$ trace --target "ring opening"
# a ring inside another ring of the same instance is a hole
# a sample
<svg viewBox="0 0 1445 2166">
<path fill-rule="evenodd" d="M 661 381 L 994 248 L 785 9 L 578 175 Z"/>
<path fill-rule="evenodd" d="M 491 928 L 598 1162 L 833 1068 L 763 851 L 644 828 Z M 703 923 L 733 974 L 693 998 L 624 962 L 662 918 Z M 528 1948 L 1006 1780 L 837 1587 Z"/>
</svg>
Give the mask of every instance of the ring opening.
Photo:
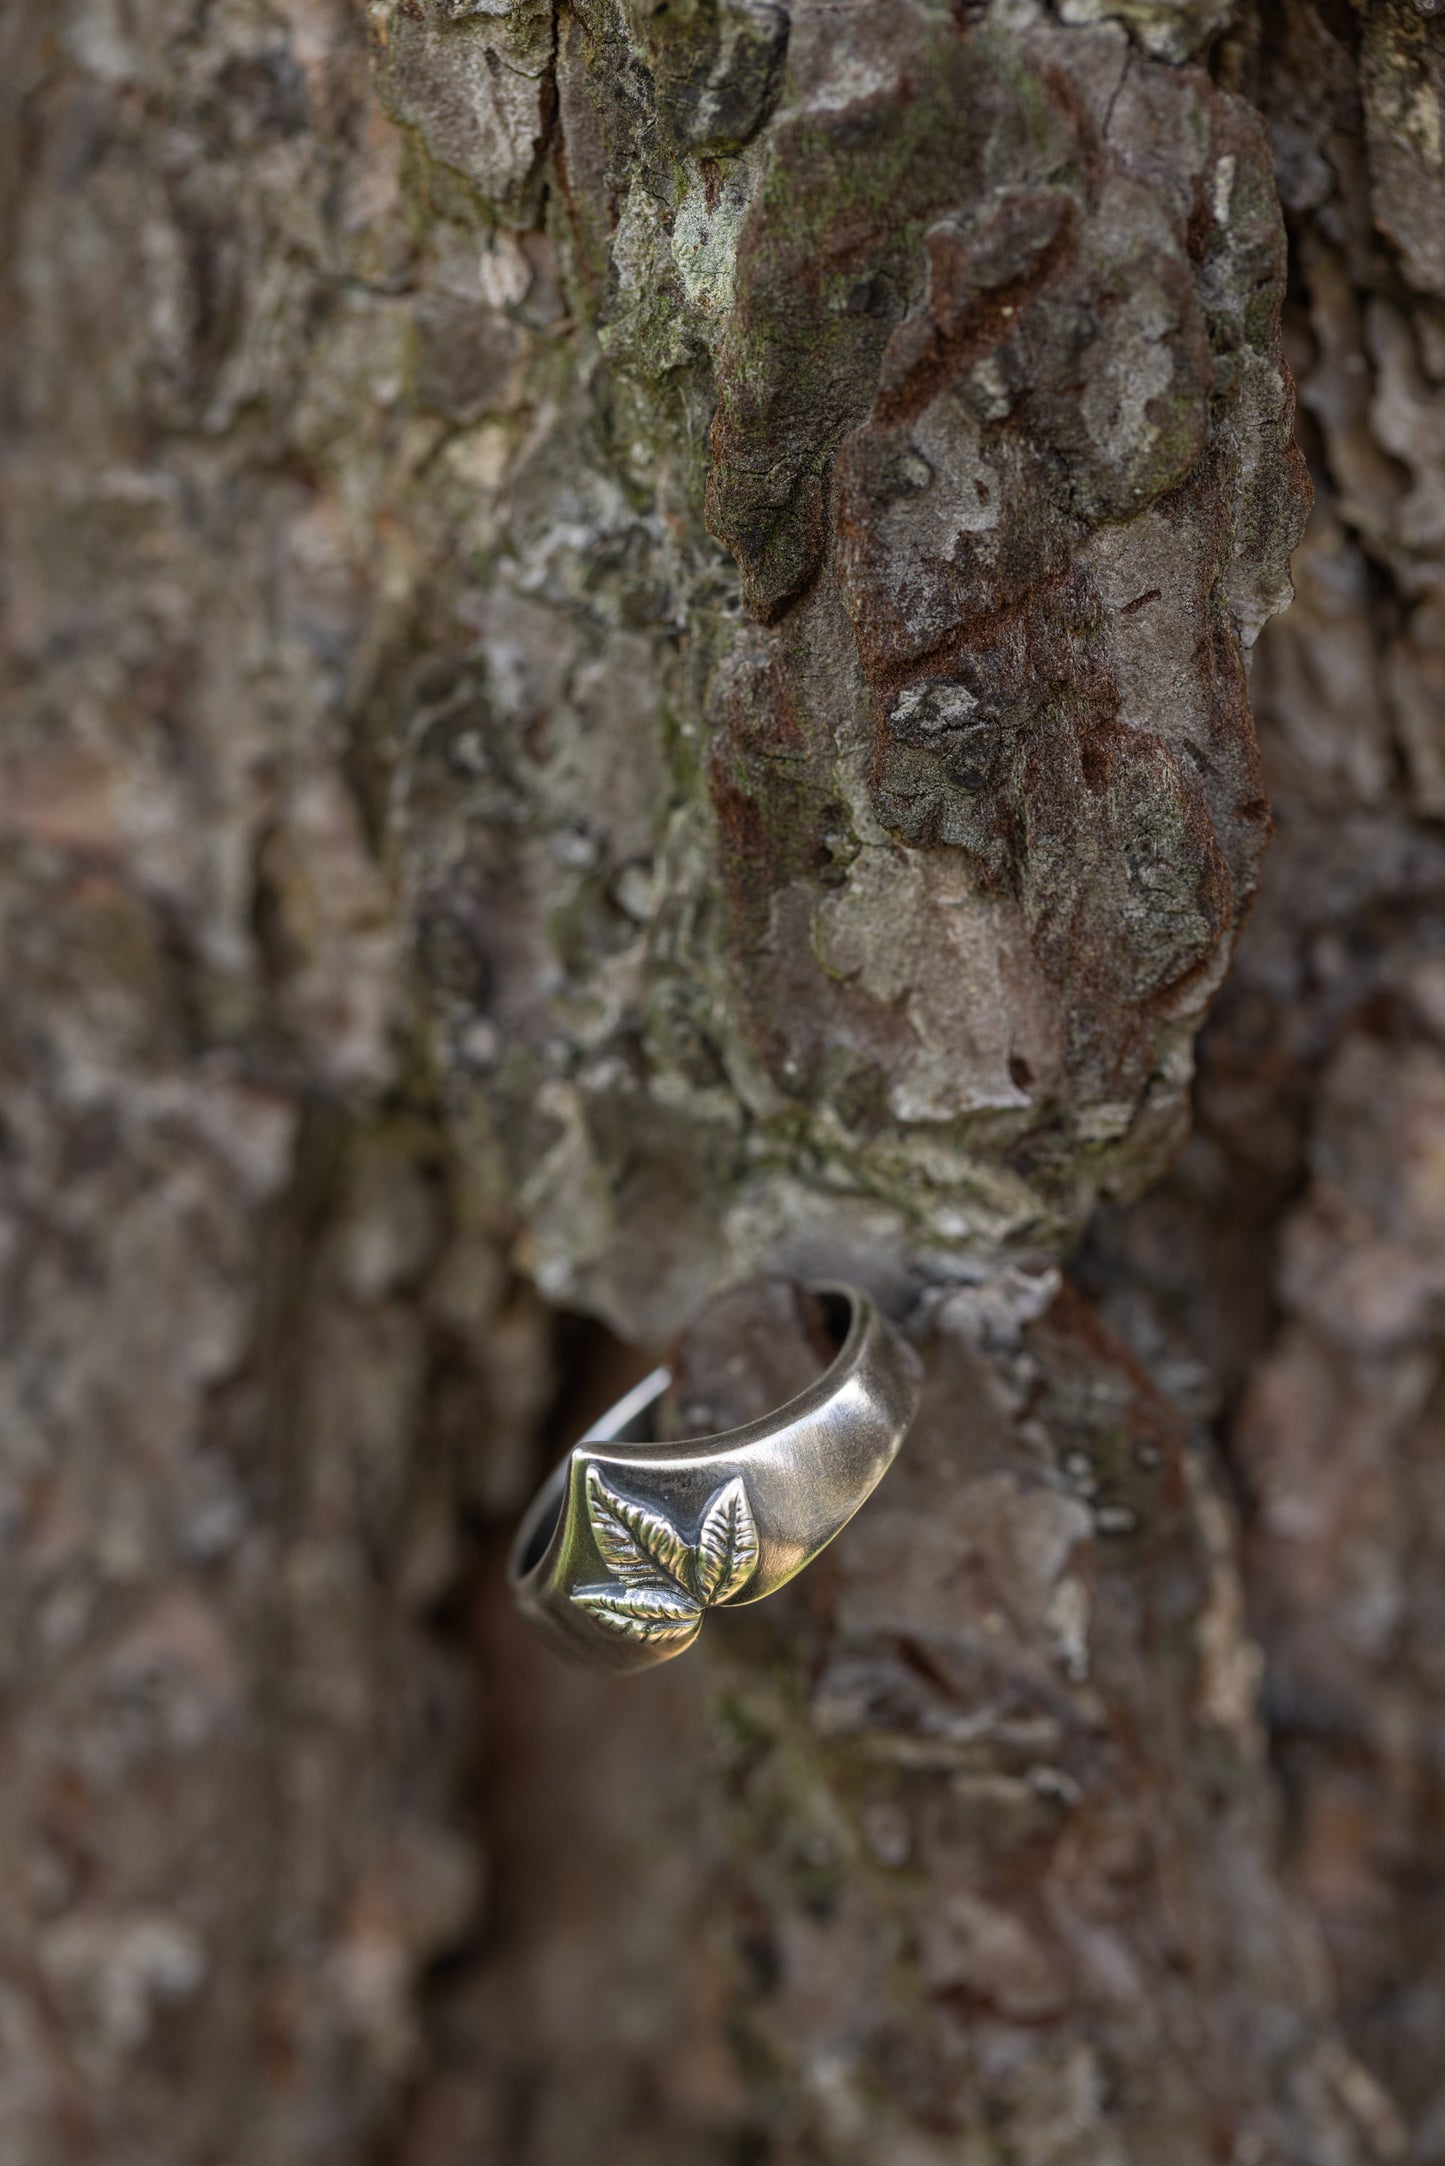
<svg viewBox="0 0 1445 2166">
<path fill-rule="evenodd" d="M 514 1569 L 519 1577 L 524 1577 L 539 1563 L 551 1540 L 561 1514 L 564 1494 L 566 1460 L 548 1479 L 536 1502 L 531 1523 L 518 1550 Z"/>
<path fill-rule="evenodd" d="M 656 1409 L 671 1381 L 668 1371 L 659 1368 L 651 1373 L 584 1434 L 583 1443 L 650 1443 L 656 1440 Z M 558 1525 L 565 1501 L 570 1456 L 557 1465 L 540 1491 L 521 1530 L 512 1568 L 517 1579 L 525 1578 L 542 1562 Z M 829 1288 L 810 1291 L 811 1312 L 832 1346 L 817 1348 L 826 1365 L 842 1349 L 853 1322 L 854 1303 L 846 1292 Z"/>
<path fill-rule="evenodd" d="M 853 1303 L 847 1295 L 837 1290 L 827 1289 L 815 1293 L 813 1297 L 822 1312 L 825 1327 L 832 1341 L 835 1353 L 842 1348 L 852 1323 Z"/>
</svg>

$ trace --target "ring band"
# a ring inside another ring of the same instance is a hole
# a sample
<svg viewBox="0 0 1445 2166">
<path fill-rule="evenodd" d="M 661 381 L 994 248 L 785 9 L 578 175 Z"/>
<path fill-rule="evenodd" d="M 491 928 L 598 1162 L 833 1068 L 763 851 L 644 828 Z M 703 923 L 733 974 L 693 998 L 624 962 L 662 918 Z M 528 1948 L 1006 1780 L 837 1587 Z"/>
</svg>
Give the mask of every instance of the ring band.
<svg viewBox="0 0 1445 2166">
<path fill-rule="evenodd" d="M 595 1669 L 629 1673 L 671 1658 L 692 1646 L 707 1609 L 756 1602 L 775 1592 L 814 1559 L 865 1502 L 895 1457 L 918 1402 L 920 1362 L 866 1293 L 850 1286 L 812 1287 L 842 1345 L 817 1382 L 768 1417 L 729 1431 L 674 1443 L 655 1441 L 654 1414 L 672 1379 L 667 1368 L 656 1369 L 588 1430 L 549 1477 L 521 1523 L 508 1564 L 513 1596 L 558 1652 Z"/>
</svg>

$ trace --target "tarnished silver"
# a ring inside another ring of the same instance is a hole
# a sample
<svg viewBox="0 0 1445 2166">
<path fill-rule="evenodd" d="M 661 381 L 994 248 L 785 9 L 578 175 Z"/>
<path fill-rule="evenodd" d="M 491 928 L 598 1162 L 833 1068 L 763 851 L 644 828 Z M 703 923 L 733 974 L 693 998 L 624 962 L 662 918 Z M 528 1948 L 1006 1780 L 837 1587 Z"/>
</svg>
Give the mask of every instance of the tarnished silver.
<svg viewBox="0 0 1445 2166">
<path fill-rule="evenodd" d="M 655 1442 L 653 1417 L 672 1380 L 669 1370 L 658 1368 L 589 1429 L 549 1477 L 520 1525 L 508 1572 L 516 1601 L 560 1653 L 593 1668 L 621 1672 L 643 1669 L 682 1653 L 695 1641 L 707 1609 L 753 1603 L 777 1591 L 817 1556 L 865 1502 L 895 1457 L 917 1405 L 919 1361 L 865 1292 L 844 1285 L 813 1288 L 825 1306 L 840 1349 L 817 1381 L 770 1416 L 740 1428 L 673 1443 Z"/>
</svg>

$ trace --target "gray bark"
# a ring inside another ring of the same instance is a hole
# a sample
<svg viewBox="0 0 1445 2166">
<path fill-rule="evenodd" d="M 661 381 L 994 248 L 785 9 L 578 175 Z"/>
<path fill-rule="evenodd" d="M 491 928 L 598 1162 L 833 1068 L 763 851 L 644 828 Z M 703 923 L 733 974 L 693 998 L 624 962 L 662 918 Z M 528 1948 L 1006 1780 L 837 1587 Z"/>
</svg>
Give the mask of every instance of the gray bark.
<svg viewBox="0 0 1445 2166">
<path fill-rule="evenodd" d="M 261 6 L 68 1 L 6 22 L 5 769 L 0 831 L 0 1469 L 5 1543 L 0 2108 L 6 2166 L 451 2166 L 460 2160 L 1318 2166 L 1445 2159 L 1440 1680 L 1441 996 L 1445 493 L 1445 26 L 1424 6 L 1206 0 L 798 0 Z M 644 1684 L 574 1679 L 529 1645 L 499 1593 L 501 1542 L 550 1450 L 683 1326 L 679 1420 L 742 1418 L 791 1389 L 813 1359 L 787 1277 L 862 1277 L 917 1338 L 930 1376 L 916 1434 L 868 1513 L 798 1587 Z"/>
</svg>

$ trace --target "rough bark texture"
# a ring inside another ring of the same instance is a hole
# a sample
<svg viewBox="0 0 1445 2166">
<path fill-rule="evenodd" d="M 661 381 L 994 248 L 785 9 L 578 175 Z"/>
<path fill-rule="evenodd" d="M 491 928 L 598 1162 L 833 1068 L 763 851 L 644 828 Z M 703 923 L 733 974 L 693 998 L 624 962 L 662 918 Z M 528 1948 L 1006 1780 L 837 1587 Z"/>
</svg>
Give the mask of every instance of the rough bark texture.
<svg viewBox="0 0 1445 2166">
<path fill-rule="evenodd" d="M 1252 690 L 1279 829 L 1257 909 L 1203 1048 L 1196 1138 L 1157 1197 L 1101 1227 L 1091 1277 L 1148 1360 L 1218 1430 L 1246 1520 L 1246 1587 L 1266 1662 L 1265 1701 L 1287 1814 L 1285 1855 L 1292 1884 L 1324 1928 L 1346 2023 L 1402 2113 L 1401 2155 L 1445 2159 L 1445 1867 L 1439 1595 L 1445 1558 L 1441 1172 L 1445 1010 L 1441 1008 L 1445 698 L 1445 170 L 1441 130 L 1445 34 L 1428 9 L 1386 5 L 1355 13 L 1293 5 L 1267 12 L 1230 53 L 1230 76 L 1269 117 L 1294 264 L 1286 336 L 1317 493 L 1289 615 L 1262 642 Z"/>
<path fill-rule="evenodd" d="M 1445 20 L 1423 4 L 1212 0 L 478 0 L 64 3 L 4 25 L 6 704 L 0 815 L 0 1518 L 5 1552 L 0 1833 L 0 2149 L 7 2166 L 580 2166 L 583 2159 L 792 2166 L 1439 2166 L 1445 2159 L 1445 1688 L 1436 1627 L 1445 1581 L 1445 844 Z M 785 1273 L 862 1276 L 916 1335 L 930 1379 L 906 1458 L 824 1566 L 675 1669 L 629 1687 L 570 1677 L 528 1644 L 499 1598 L 500 1539 L 550 1449 L 729 1281 L 682 1344 L 678 1422 L 740 1419 L 791 1389 L 815 1360 Z M 1195 1032 L 1220 984 L 1185 1146 Z"/>
</svg>

